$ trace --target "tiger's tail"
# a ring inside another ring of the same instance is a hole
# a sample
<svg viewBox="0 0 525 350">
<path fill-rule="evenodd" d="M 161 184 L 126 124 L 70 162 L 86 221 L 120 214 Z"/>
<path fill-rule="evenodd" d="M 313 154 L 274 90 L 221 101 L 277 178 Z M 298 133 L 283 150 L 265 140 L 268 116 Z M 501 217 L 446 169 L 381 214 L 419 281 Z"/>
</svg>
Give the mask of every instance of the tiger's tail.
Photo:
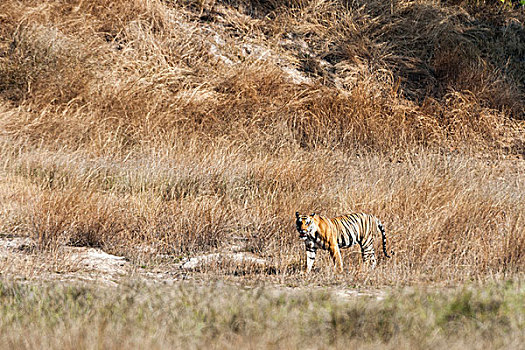
<svg viewBox="0 0 525 350">
<path fill-rule="evenodd" d="M 382 224 L 378 219 L 377 221 L 379 230 L 381 231 L 382 239 L 382 246 L 384 255 L 388 258 L 390 258 L 392 257 L 388 255 L 386 248 L 386 236 L 384 228 Z M 393 250 L 390 251 L 391 255 L 395 255 L 394 254 Z"/>
</svg>

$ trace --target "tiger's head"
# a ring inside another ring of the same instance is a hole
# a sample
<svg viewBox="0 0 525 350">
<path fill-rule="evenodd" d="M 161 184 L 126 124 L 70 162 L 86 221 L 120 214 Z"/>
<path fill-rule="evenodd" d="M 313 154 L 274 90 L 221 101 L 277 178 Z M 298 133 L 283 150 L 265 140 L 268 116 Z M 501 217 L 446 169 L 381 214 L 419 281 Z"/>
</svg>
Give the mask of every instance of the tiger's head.
<svg viewBox="0 0 525 350">
<path fill-rule="evenodd" d="M 299 233 L 299 237 L 301 240 L 305 240 L 309 237 L 314 238 L 315 236 L 315 232 L 319 229 L 315 218 L 319 216 L 315 213 L 308 215 L 301 215 L 296 211 L 296 227 Z"/>
</svg>

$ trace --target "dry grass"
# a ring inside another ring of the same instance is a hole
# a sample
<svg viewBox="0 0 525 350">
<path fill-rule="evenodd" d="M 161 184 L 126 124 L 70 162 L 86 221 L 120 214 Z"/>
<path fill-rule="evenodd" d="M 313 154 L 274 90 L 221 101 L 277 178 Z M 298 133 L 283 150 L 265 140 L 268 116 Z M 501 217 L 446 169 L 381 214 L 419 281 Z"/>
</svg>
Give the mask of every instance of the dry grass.
<svg viewBox="0 0 525 350">
<path fill-rule="evenodd" d="M 154 261 L 159 254 L 175 260 L 198 253 L 225 250 L 235 241 L 243 242 L 240 248 L 268 259 L 269 269 L 245 271 L 229 264 L 214 266 L 204 272 L 298 280 L 304 254 L 294 231 L 293 214 L 296 210 L 334 215 L 352 211 L 366 211 L 381 217 L 396 255 L 392 261 L 381 261 L 375 272 L 362 271 L 356 250 L 345 252 L 346 276 L 334 277 L 327 257 L 318 261 L 318 282 L 326 283 L 337 278 L 367 285 L 497 278 L 521 273 L 525 264 L 524 117 L 523 12 L 485 3 L 451 5 L 429 1 L 360 2 L 318 1 L 261 2 L 257 1 L 109 1 L 71 2 L 4 1 L 0 6 L 0 151 L 2 231 L 35 237 L 46 250 L 64 244 L 101 247 L 137 262 Z"/>
<path fill-rule="evenodd" d="M 221 349 L 235 347 L 256 349 L 291 348 L 314 348 L 341 349 L 351 347 L 369 349 L 385 348 L 438 349 L 445 347 L 453 349 L 519 348 L 524 340 L 523 328 L 524 290 L 518 283 L 470 285 L 439 292 L 423 289 L 391 291 L 383 294 L 382 300 L 373 296 L 345 297 L 329 289 L 303 291 L 277 290 L 262 287 L 246 288 L 210 282 L 204 284 L 181 282 L 171 286 L 125 284 L 116 288 L 48 283 L 41 285 L 26 285 L 19 283 L 0 283 L 0 346 L 12 349 L 46 348 L 61 349 L 181 348 L 194 349 L 208 347 Z"/>
</svg>

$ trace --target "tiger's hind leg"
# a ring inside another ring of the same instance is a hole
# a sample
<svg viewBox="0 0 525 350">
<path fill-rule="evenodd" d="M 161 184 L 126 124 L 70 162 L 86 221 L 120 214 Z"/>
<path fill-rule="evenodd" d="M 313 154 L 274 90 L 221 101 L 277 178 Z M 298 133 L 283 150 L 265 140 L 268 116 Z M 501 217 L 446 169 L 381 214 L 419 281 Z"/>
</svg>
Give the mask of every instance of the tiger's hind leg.
<svg viewBox="0 0 525 350">
<path fill-rule="evenodd" d="M 372 245 L 367 246 L 369 247 L 361 247 L 362 258 L 364 263 L 367 264 L 373 269 L 376 267 L 377 262 L 374 249 Z"/>
</svg>

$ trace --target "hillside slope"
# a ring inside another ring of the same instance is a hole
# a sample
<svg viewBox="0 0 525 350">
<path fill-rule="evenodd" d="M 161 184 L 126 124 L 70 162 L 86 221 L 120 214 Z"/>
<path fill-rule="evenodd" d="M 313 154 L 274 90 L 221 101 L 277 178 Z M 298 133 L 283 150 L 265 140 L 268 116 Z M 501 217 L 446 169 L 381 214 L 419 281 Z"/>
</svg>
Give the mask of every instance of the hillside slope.
<svg viewBox="0 0 525 350">
<path fill-rule="evenodd" d="M 272 133 L 285 122 L 286 136 L 303 145 L 322 143 L 347 147 L 357 145 L 382 149 L 417 144 L 436 144 L 465 143 L 477 146 L 506 147 L 512 152 L 523 152 L 522 139 L 513 139 L 512 120 L 524 119 L 525 35 L 523 10 L 510 10 L 491 3 L 451 5 L 428 2 L 354 2 L 317 0 L 313 1 L 212 1 L 154 2 L 130 1 L 60 2 L 3 2 L 2 10 L 0 89 L 4 110 L 16 108 L 23 118 L 2 118 L 5 131 L 34 139 L 60 140 L 70 146 L 103 147 L 95 144 L 102 136 L 104 145 L 116 143 L 115 147 L 177 134 L 180 130 L 221 134 L 233 129 L 243 133 L 259 130 Z"/>
</svg>

